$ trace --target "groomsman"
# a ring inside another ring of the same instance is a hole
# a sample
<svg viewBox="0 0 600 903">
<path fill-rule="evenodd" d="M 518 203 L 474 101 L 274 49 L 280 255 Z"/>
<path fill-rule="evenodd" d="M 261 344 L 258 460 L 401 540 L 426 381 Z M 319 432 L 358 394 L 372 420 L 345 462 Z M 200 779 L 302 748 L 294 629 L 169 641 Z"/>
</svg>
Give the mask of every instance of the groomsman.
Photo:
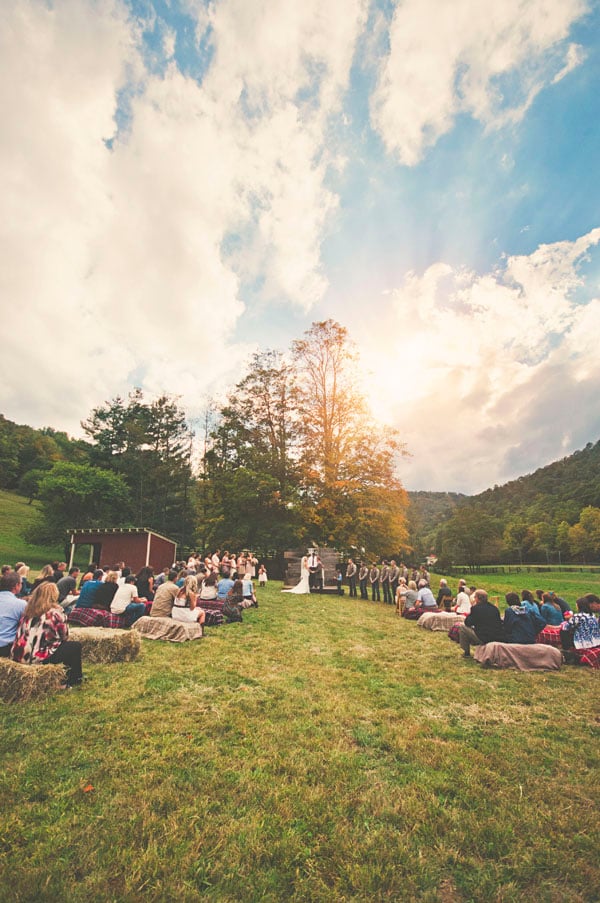
<svg viewBox="0 0 600 903">
<path fill-rule="evenodd" d="M 400 570 L 397 565 L 395 560 L 391 560 L 388 576 L 388 580 L 390 588 L 391 599 L 390 600 L 392 603 L 395 599 L 400 576 Z"/>
<path fill-rule="evenodd" d="M 372 601 L 380 602 L 380 584 L 379 580 L 380 576 L 380 571 L 377 565 L 374 562 L 369 571 L 369 580 L 371 587 L 371 597 Z"/>
<path fill-rule="evenodd" d="M 383 600 L 384 604 L 391 604 L 392 600 L 389 579 L 389 564 L 386 560 L 382 560 L 380 571 L 380 581 L 383 592 Z"/>
<path fill-rule="evenodd" d="M 357 568 L 352 558 L 349 558 L 346 573 L 346 578 L 348 579 L 349 587 L 349 593 L 350 597 L 357 597 L 356 577 L 357 573 Z"/>
<path fill-rule="evenodd" d="M 368 579 L 369 575 L 369 569 L 364 562 L 361 562 L 360 569 L 358 575 L 359 582 L 360 588 L 360 593 L 361 599 L 368 599 L 367 584 Z"/>
</svg>

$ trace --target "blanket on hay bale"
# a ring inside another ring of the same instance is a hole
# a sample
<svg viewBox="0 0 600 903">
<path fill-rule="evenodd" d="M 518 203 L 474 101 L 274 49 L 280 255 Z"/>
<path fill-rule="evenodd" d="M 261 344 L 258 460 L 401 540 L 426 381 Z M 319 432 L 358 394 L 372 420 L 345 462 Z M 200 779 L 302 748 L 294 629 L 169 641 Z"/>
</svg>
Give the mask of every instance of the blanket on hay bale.
<svg viewBox="0 0 600 903">
<path fill-rule="evenodd" d="M 554 647 L 542 644 L 511 644 L 499 642 L 491 642 L 484 645 L 475 646 L 473 652 L 475 660 L 485 667 L 512 668 L 523 671 L 544 670 L 559 670 L 562 663 L 562 653 Z"/>
<path fill-rule="evenodd" d="M 42 699 L 56 692 L 66 683 L 66 671 L 63 665 L 22 664 L 16 663 L 9 659 L 0 658 L 0 698 L 5 702 L 26 702 L 32 699 Z"/>
<path fill-rule="evenodd" d="M 159 639 L 174 642 L 184 642 L 188 640 L 200 639 L 203 635 L 202 626 L 197 623 L 176 622 L 170 618 L 160 618 L 145 616 L 136 621 L 132 628 L 132 632 L 136 632 L 149 639 Z"/>
<path fill-rule="evenodd" d="M 114 629 L 98 627 L 88 627 L 84 628 L 71 628 L 69 632 L 69 638 L 82 644 L 82 661 L 101 664 L 116 662 L 133 661 L 137 656 L 141 648 L 141 640 L 139 635 L 130 630 Z"/>
<path fill-rule="evenodd" d="M 423 628 L 433 631 L 442 631 L 446 632 L 455 624 L 464 623 L 464 617 L 459 614 L 448 612 L 443 612 L 426 613 L 422 614 L 418 620 L 417 625 Z"/>
<path fill-rule="evenodd" d="M 127 629 L 127 619 L 122 615 L 114 614 L 108 611 L 97 609 L 79 608 L 75 608 L 68 614 L 68 624 L 80 627 L 92 627 L 122 629 Z"/>
</svg>

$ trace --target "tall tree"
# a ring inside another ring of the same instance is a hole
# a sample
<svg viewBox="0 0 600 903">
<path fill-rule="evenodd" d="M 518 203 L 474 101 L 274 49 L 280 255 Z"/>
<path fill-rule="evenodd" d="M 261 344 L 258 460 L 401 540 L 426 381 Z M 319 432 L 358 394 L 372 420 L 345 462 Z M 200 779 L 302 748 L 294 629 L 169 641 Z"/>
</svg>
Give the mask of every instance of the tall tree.
<svg viewBox="0 0 600 903">
<path fill-rule="evenodd" d="M 338 323 L 330 319 L 314 323 L 302 338 L 292 343 L 292 354 L 295 377 L 295 401 L 298 419 L 300 468 L 304 518 L 311 536 L 318 541 L 342 547 L 363 547 L 368 551 L 400 548 L 406 541 L 406 495 L 394 472 L 396 456 L 404 451 L 396 434 L 374 424 L 357 381 L 359 370 L 356 350 L 349 340 L 347 330 Z"/>
<path fill-rule="evenodd" d="M 298 540 L 295 506 L 297 491 L 297 469 L 292 453 L 296 438 L 295 416 L 292 403 L 290 370 L 278 352 L 269 351 L 252 356 L 248 372 L 238 383 L 220 412 L 218 425 L 211 435 L 211 446 L 205 454 L 204 467 L 210 487 L 210 501 L 207 506 L 210 539 L 213 543 L 237 547 L 245 545 L 263 550 L 287 548 Z"/>
<path fill-rule="evenodd" d="M 42 504 L 43 520 L 41 529 L 35 528 L 36 540 L 55 541 L 64 538 L 65 531 L 71 528 L 104 528 L 127 524 L 131 515 L 129 490 L 123 477 L 113 472 L 92 466 L 59 461 L 40 478 L 38 494 Z"/>
<path fill-rule="evenodd" d="M 125 400 L 119 396 L 94 410 L 82 426 L 93 442 L 93 456 L 95 463 L 115 471 L 124 477 L 129 487 L 133 502 L 133 517 L 137 526 L 146 526 L 171 536 L 186 548 L 191 544 L 195 525 L 190 498 L 192 481 L 191 460 L 193 435 L 186 422 L 185 414 L 172 396 L 163 395 L 151 402 L 146 402 L 140 389 L 135 389 Z"/>
</svg>

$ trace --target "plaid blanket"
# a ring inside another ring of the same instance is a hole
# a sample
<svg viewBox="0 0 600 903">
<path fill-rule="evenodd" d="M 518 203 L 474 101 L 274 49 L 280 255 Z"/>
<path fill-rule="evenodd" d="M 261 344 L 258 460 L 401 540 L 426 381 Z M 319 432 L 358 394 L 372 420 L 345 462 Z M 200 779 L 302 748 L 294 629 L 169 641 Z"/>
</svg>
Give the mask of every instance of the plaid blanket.
<svg viewBox="0 0 600 903">
<path fill-rule="evenodd" d="M 80 627 L 101 627 L 123 629 L 127 629 L 127 623 L 125 617 L 103 610 L 83 608 L 74 608 L 68 616 L 68 623 Z"/>
<path fill-rule="evenodd" d="M 579 665 L 587 665 L 594 669 L 600 669 L 600 646 L 596 647 L 577 650 L 573 650 L 575 655 L 575 659 Z"/>
<path fill-rule="evenodd" d="M 561 631 L 560 625 L 556 626 L 549 625 L 540 631 L 536 638 L 536 643 L 540 644 L 549 645 L 559 649 L 562 648 L 560 639 Z"/>
<path fill-rule="evenodd" d="M 215 626 L 219 626 L 223 624 L 225 619 L 222 612 L 214 610 L 206 610 L 205 613 L 205 617 L 204 626 L 208 626 L 211 627 Z"/>
<path fill-rule="evenodd" d="M 417 625 L 426 629 L 433 631 L 447 631 L 454 624 L 464 623 L 464 617 L 455 613 L 443 612 L 425 612 L 418 620 Z"/>
<path fill-rule="evenodd" d="M 222 612 L 223 606 L 225 600 L 202 600 L 198 599 L 198 604 L 205 612 L 212 611 Z"/>
<path fill-rule="evenodd" d="M 198 639 L 203 636 L 203 627 L 196 622 L 180 622 L 174 621 L 170 618 L 162 618 L 143 616 L 134 623 L 132 629 L 137 631 L 145 637 L 151 639 L 160 639 L 172 642 L 184 642 L 188 640 Z"/>
<path fill-rule="evenodd" d="M 459 630 L 460 624 L 461 623 L 457 622 L 451 626 L 448 632 L 449 639 L 457 643 L 459 642 Z M 462 619 L 464 623 L 464 619 Z"/>
</svg>

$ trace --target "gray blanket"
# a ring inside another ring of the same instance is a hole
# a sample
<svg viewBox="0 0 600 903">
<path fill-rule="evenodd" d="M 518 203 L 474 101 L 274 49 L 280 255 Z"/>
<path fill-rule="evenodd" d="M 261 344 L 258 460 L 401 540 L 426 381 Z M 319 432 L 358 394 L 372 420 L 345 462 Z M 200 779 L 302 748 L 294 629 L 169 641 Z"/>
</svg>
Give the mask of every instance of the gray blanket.
<svg viewBox="0 0 600 903">
<path fill-rule="evenodd" d="M 554 647 L 542 644 L 512 644 L 497 642 L 491 642 L 486 644 L 473 647 L 474 658 L 485 667 L 512 668 L 523 671 L 542 670 L 559 670 L 562 662 L 562 653 Z"/>
</svg>

